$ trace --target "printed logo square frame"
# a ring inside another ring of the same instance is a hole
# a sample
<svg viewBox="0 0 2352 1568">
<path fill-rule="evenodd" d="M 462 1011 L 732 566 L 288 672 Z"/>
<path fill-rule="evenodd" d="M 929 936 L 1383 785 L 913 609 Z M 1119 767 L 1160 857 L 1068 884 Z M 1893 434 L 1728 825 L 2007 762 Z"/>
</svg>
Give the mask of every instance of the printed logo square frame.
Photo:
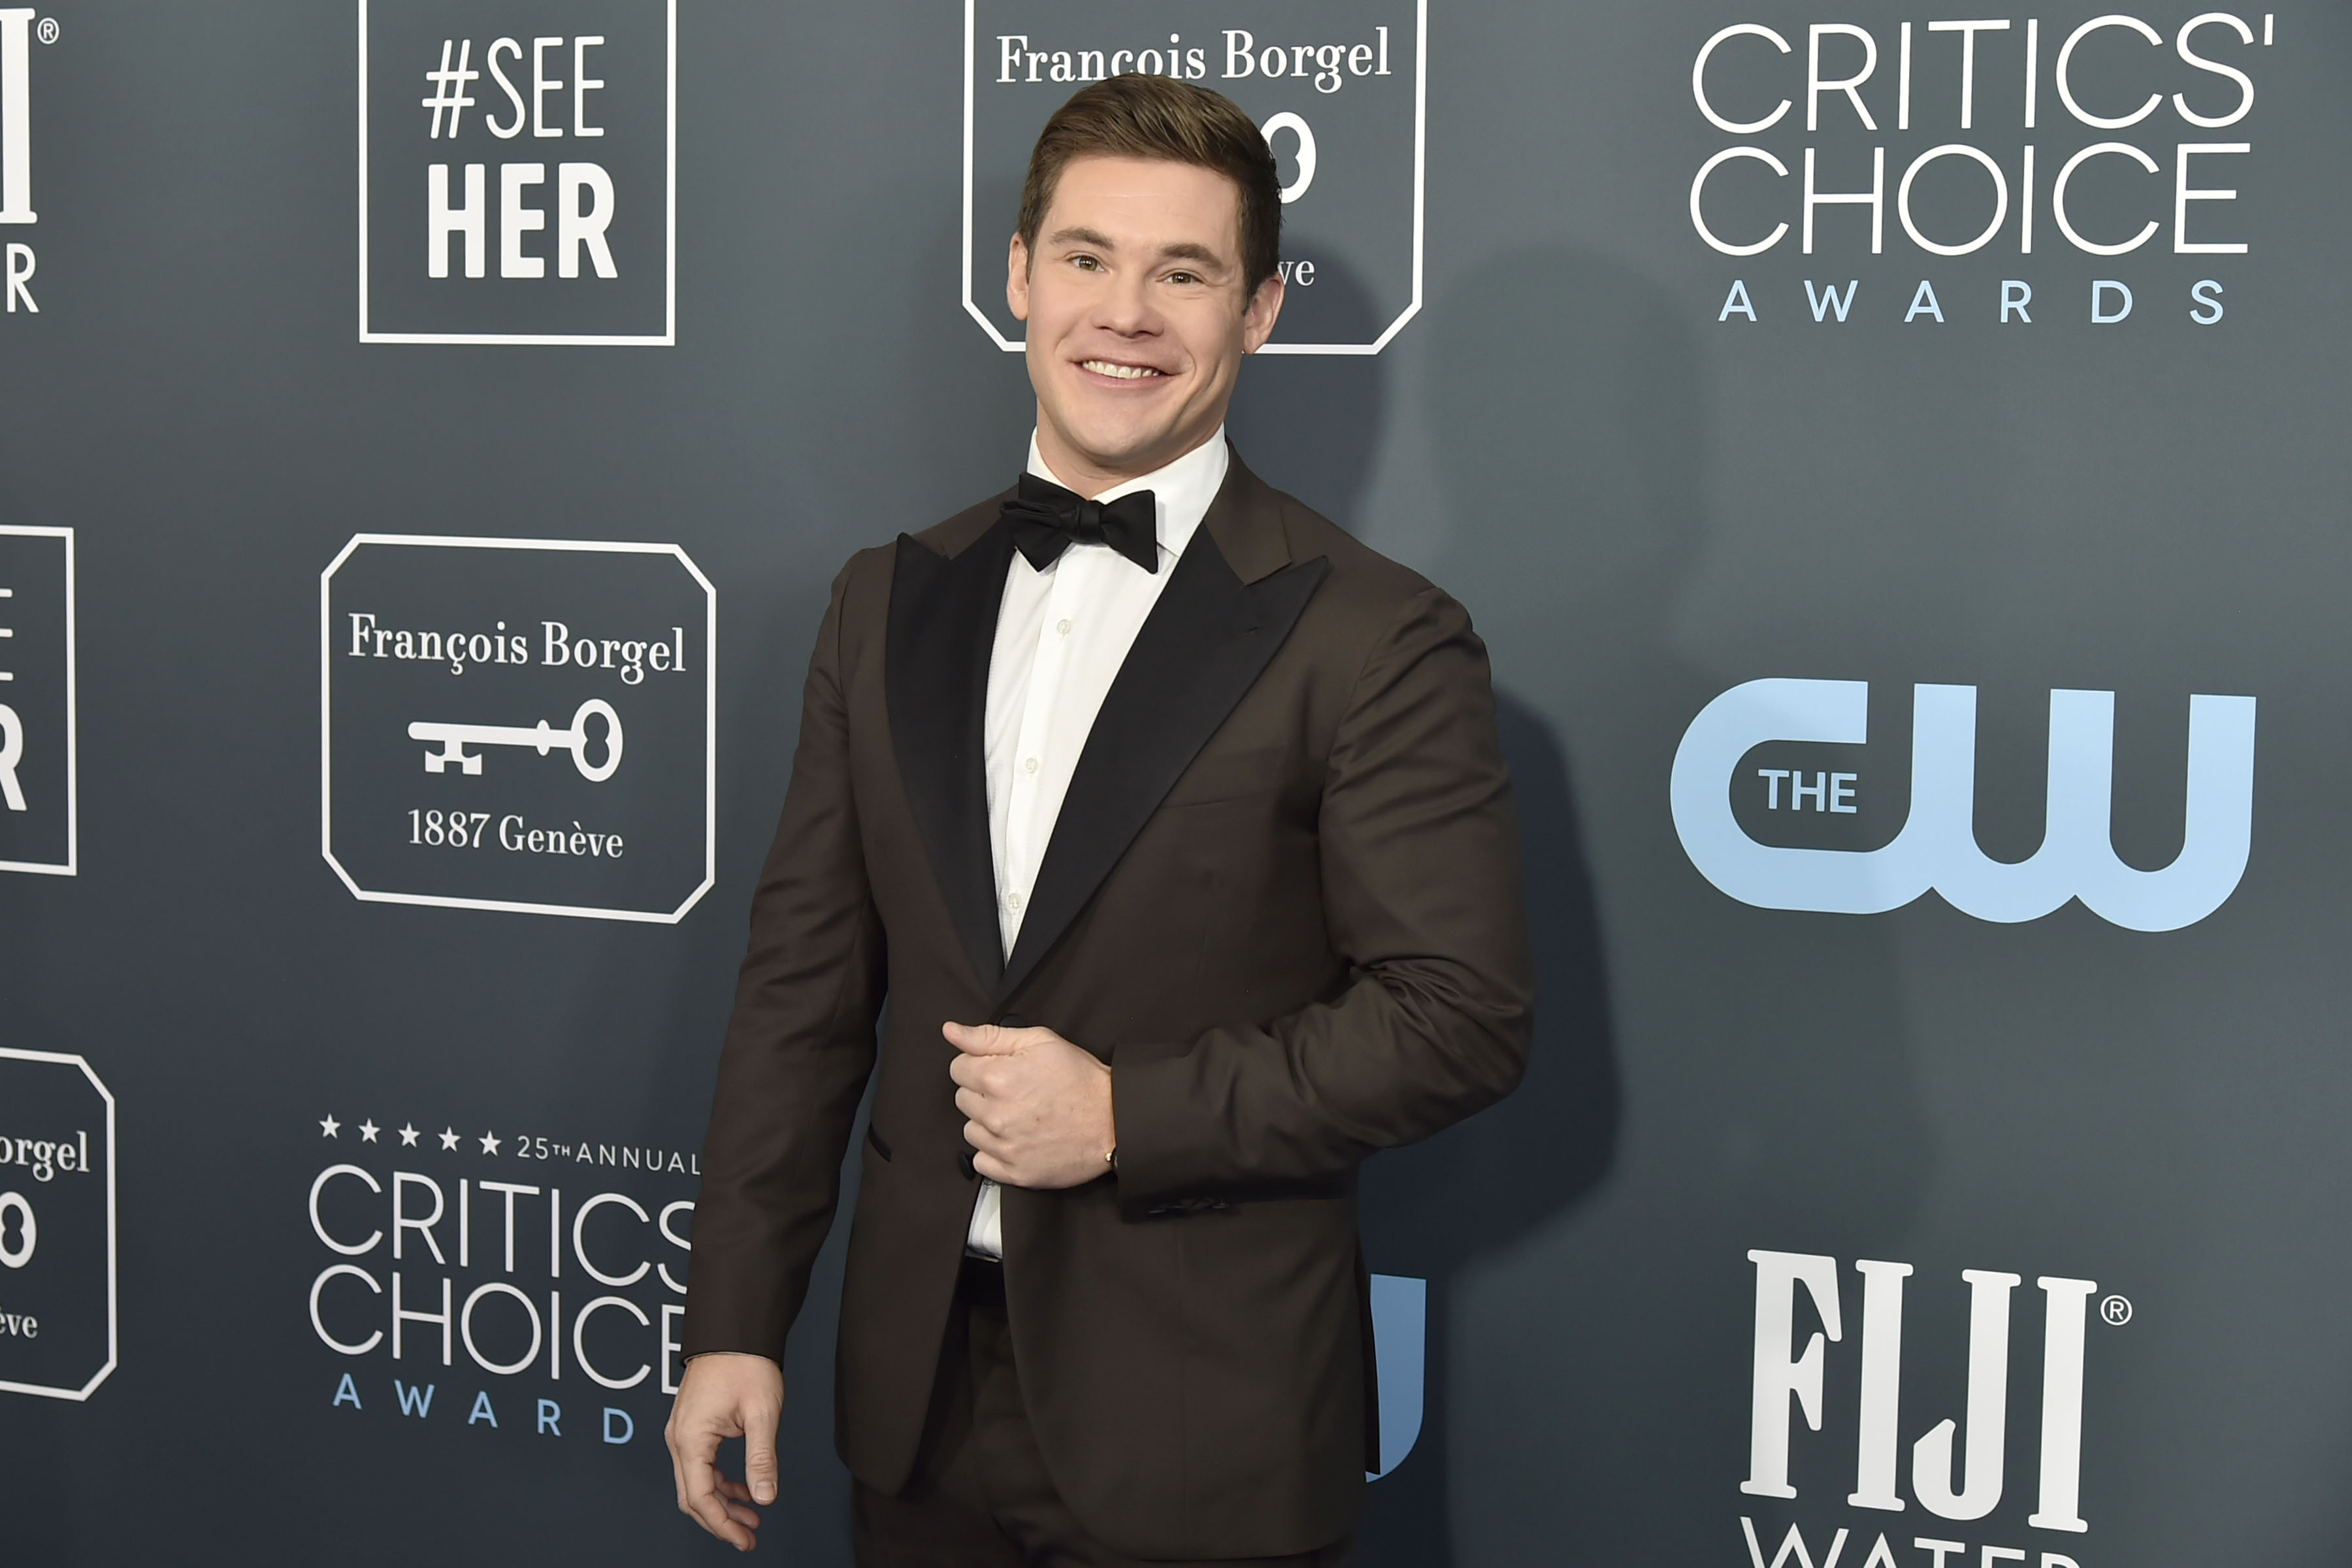
<svg viewBox="0 0 2352 1568">
<path fill-rule="evenodd" d="M 0 871 L 69 877 L 78 875 L 79 829 L 78 718 L 76 605 L 77 597 L 75 531 L 69 527 L 0 524 L 0 537 L 47 538 L 63 542 L 63 595 L 62 616 L 64 666 L 63 718 L 65 746 L 64 789 L 64 857 L 62 861 L 0 858 Z M 0 688 L 0 702 L 5 702 L 11 688 Z"/>
<path fill-rule="evenodd" d="M 539 345 L 554 346 L 675 346 L 676 341 L 677 126 L 677 0 L 662 0 L 666 13 L 663 290 L 663 330 L 659 334 L 466 331 L 390 331 L 375 330 L 371 320 L 370 237 L 370 137 L 369 34 L 371 0 L 357 0 L 358 232 L 358 328 L 362 343 Z"/>
</svg>

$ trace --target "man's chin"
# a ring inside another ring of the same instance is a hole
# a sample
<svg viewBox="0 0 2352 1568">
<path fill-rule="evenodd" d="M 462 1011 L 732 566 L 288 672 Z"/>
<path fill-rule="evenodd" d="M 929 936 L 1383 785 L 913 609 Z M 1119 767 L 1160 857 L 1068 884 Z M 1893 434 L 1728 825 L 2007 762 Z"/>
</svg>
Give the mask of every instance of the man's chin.
<svg viewBox="0 0 2352 1568">
<path fill-rule="evenodd" d="M 1099 471 L 1140 474 L 1164 466 L 1199 444 L 1205 433 L 1188 432 L 1165 425 L 1142 429 L 1131 426 L 1082 427 L 1066 432 L 1068 442 L 1087 462 Z"/>
</svg>

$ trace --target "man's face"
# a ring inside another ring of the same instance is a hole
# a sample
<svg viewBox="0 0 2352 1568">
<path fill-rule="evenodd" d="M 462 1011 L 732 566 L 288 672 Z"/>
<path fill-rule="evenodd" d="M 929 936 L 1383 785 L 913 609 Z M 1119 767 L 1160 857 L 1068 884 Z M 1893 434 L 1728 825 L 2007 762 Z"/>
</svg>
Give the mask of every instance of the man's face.
<svg viewBox="0 0 2352 1568">
<path fill-rule="evenodd" d="M 1264 343 L 1272 331 L 1283 295 L 1278 277 L 1247 292 L 1238 244 L 1239 191 L 1232 181 L 1211 170 L 1175 162 L 1094 156 L 1066 164 L 1042 223 L 1034 257 L 1018 235 L 1012 241 L 1008 282 L 1010 310 L 1027 324 L 1027 364 L 1039 404 L 1040 445 L 1049 464 L 1066 478 L 1109 484 L 1157 468 L 1201 444 L 1223 422 L 1243 357 Z"/>
</svg>

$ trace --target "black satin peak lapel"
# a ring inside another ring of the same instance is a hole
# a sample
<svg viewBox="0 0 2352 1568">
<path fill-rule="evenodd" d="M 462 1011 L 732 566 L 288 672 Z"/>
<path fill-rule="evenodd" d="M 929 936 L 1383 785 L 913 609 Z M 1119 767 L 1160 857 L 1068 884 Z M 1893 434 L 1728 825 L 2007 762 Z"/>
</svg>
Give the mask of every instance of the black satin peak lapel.
<svg viewBox="0 0 2352 1568">
<path fill-rule="evenodd" d="M 902 783 L 955 926 L 983 989 L 995 988 L 1003 963 L 986 797 L 984 724 L 987 685 L 995 628 L 1012 551 L 1011 531 L 1001 521 L 951 559 L 903 534 L 898 541 L 887 625 L 886 686 L 892 739 Z"/>
<path fill-rule="evenodd" d="M 1017 939 L 997 990 L 999 1004 L 1009 998 L 1075 920 L 1186 768 L 1263 672 L 1330 567 L 1326 558 L 1294 564 L 1244 584 L 1205 527 L 1197 531 L 1132 646 L 1091 728 L 1055 824 Z"/>
</svg>

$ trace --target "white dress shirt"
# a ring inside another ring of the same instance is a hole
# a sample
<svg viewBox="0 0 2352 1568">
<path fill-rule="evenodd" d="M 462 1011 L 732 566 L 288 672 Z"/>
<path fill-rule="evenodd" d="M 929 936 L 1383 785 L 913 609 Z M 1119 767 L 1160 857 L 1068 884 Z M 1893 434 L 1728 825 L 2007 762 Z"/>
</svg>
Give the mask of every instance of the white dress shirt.
<svg viewBox="0 0 2352 1568">
<path fill-rule="evenodd" d="M 1015 551 L 1004 584 L 990 666 L 984 729 L 986 787 L 1002 948 L 1009 958 L 1074 772 L 1099 709 L 1140 630 L 1225 477 L 1230 458 L 1222 426 L 1207 442 L 1160 469 L 1091 497 L 1105 503 L 1146 489 L 1154 494 L 1160 571 L 1149 574 L 1106 544 L 1074 543 L 1041 573 Z M 1001 1194 L 996 1184 L 982 1180 L 969 1228 L 966 1250 L 986 1258 L 1002 1258 Z M 1063 481 L 1044 463 L 1033 432 L 1026 471 L 1052 482 Z"/>
</svg>

